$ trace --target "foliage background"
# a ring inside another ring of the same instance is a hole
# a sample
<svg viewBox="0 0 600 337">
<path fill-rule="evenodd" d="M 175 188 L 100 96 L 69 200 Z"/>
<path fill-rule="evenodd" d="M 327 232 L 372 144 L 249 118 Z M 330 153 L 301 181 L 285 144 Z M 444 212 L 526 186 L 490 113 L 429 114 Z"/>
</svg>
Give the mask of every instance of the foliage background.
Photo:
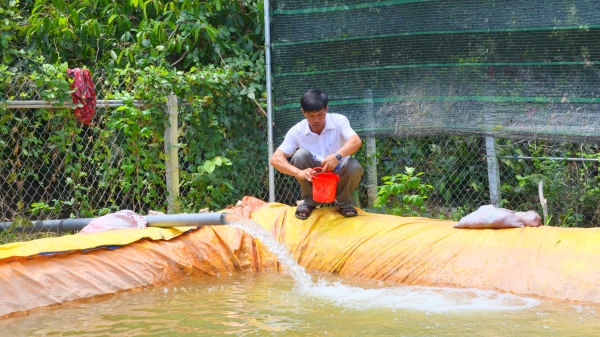
<svg viewBox="0 0 600 337">
<path fill-rule="evenodd" d="M 124 208 L 144 212 L 151 209 L 166 211 L 164 150 L 165 108 L 168 96 L 174 94 L 179 98 L 179 138 L 181 197 L 182 211 L 197 211 L 202 208 L 219 209 L 233 204 L 244 195 L 263 190 L 267 164 L 263 34 L 263 3 L 259 1 L 132 1 L 115 2 L 111 0 L 66 2 L 54 1 L 2 0 L 0 7 L 0 97 L 2 101 L 21 100 L 71 101 L 71 91 L 66 74 L 67 68 L 88 68 L 92 73 L 99 99 L 122 100 L 126 105 L 114 108 L 99 108 L 90 127 L 77 122 L 71 109 L 8 109 L 0 107 L 0 140 L 2 184 L 2 219 L 8 221 L 21 217 L 34 218 L 91 217 Z M 141 107 L 133 103 L 141 100 L 146 104 Z"/>
</svg>

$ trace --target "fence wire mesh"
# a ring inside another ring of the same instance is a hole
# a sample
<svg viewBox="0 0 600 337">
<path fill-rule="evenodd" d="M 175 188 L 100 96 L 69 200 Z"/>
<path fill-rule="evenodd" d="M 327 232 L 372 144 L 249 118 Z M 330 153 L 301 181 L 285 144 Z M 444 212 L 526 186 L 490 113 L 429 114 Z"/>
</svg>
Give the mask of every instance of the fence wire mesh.
<svg viewBox="0 0 600 337">
<path fill-rule="evenodd" d="M 598 145 L 582 143 L 557 143 L 527 139 L 518 140 L 498 139 L 496 146 L 499 171 L 499 187 L 500 201 L 499 206 L 518 211 L 534 210 L 542 216 L 544 212 L 540 202 L 539 183 L 543 185 L 543 196 L 547 201 L 548 213 L 547 224 L 568 227 L 600 227 L 598 199 L 600 198 L 599 181 Z M 377 186 L 383 186 L 383 177 L 404 173 L 406 167 L 414 168 L 416 173 L 422 173 L 420 181 L 433 187 L 426 195 L 424 211 L 416 212 L 421 216 L 457 220 L 483 205 L 490 204 L 490 190 L 488 158 L 485 139 L 477 136 L 455 136 L 440 135 L 436 136 L 392 138 L 377 138 L 377 157 L 376 174 L 378 178 Z M 366 174 L 355 194 L 355 205 L 370 211 L 394 213 L 400 215 L 412 215 L 402 210 L 402 197 L 408 193 L 400 193 L 387 201 L 387 209 L 375 208 L 369 198 Z M 277 201 L 295 206 L 301 198 L 296 181 L 292 177 L 276 173 L 275 193 Z M 355 156 L 366 167 L 369 162 L 364 147 Z"/>
<path fill-rule="evenodd" d="M 145 215 L 150 209 L 165 211 L 165 184 L 137 180 L 126 186 L 121 184 L 126 173 L 124 162 L 131 162 L 132 154 L 125 151 L 120 133 L 103 133 L 103 118 L 107 108 L 98 108 L 93 127 L 81 127 L 68 109 L 53 110 L 53 118 L 44 121 L 36 118 L 36 109 L 12 109 L 10 123 L 4 123 L 0 145 L 2 182 L 0 212 L 3 221 L 11 221 L 13 225 L 2 232 L 2 242 L 21 241 L 57 234 L 42 229 L 28 230 L 28 220 L 94 217 L 121 209 L 130 209 Z M 535 210 L 542 214 L 537 185 L 542 180 L 551 215 L 550 224 L 566 226 L 598 226 L 598 145 L 581 143 L 550 143 L 528 139 L 522 140 L 500 139 L 496 146 L 500 167 L 502 206 L 517 210 Z M 489 203 L 488 168 L 484 138 L 475 136 L 439 136 L 422 137 L 377 138 L 377 175 L 380 179 L 403 171 L 405 167 L 414 167 L 417 172 L 423 172 L 422 181 L 433 186 L 426 202 L 426 211 L 422 215 L 456 220 L 483 204 Z M 205 179 L 222 182 L 215 187 L 222 188 L 224 180 L 237 187 L 236 193 L 226 188 L 218 192 L 225 197 L 223 207 L 233 204 L 247 194 L 266 200 L 268 195 L 265 130 L 260 130 L 265 137 L 261 139 L 252 139 L 243 134 L 230 135 L 242 140 L 245 145 L 231 150 L 253 154 L 257 162 L 233 162 L 234 170 L 215 174 Z M 179 125 L 180 144 L 179 157 L 182 184 L 181 197 L 187 210 L 196 211 L 211 207 L 211 199 L 214 193 L 206 184 L 192 184 L 193 165 L 200 165 L 193 156 L 186 155 L 188 146 L 199 146 L 204 136 L 198 133 L 186 119 L 182 118 Z M 300 199 L 298 184 L 292 177 L 276 173 L 276 201 L 293 205 Z M 367 186 L 364 178 L 356 194 L 356 205 L 374 211 L 367 197 Z M 159 181 L 164 181 L 164 169 L 150 169 Z M 364 149 L 355 156 L 364 164 L 368 163 Z M 162 141 L 145 144 L 151 148 L 163 148 Z M 232 139 L 223 139 L 223 147 L 231 147 Z M 70 125 L 74 126 L 67 134 L 64 129 Z"/>
<path fill-rule="evenodd" d="M 13 81 L 16 85 L 5 90 L 0 112 L 0 173 L 2 178 L 0 192 L 0 243 L 23 241 L 58 234 L 42 228 L 33 228 L 31 221 L 49 219 L 92 218 L 123 209 L 128 209 L 145 215 L 151 210 L 167 212 L 167 192 L 164 133 L 168 106 L 159 107 L 163 114 L 153 122 L 139 117 L 153 107 L 119 105 L 107 107 L 98 104 L 91 125 L 86 125 L 78 121 L 71 108 L 16 108 L 10 104 L 20 99 L 37 104 L 43 104 L 38 87 L 30 81 L 29 74 L 17 74 Z M 181 192 L 176 199 L 182 205 L 181 212 L 196 212 L 202 209 L 213 211 L 232 206 L 245 195 L 268 198 L 268 182 L 266 118 L 264 122 L 248 124 L 246 120 L 232 120 L 226 138 L 198 127 L 195 122 L 202 113 L 197 107 L 184 102 L 178 107 L 177 150 L 179 163 Z M 129 85 L 99 71 L 94 79 L 99 100 L 132 90 Z M 212 172 L 201 174 L 198 168 L 205 165 L 203 146 L 208 140 L 219 143 L 220 153 L 205 154 L 213 157 L 220 154 L 223 159 Z"/>
</svg>

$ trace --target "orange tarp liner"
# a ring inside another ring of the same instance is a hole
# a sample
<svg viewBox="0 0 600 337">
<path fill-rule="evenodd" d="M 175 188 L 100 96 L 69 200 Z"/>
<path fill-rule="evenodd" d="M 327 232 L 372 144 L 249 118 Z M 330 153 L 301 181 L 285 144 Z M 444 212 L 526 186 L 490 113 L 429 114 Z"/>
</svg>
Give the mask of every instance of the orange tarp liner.
<svg viewBox="0 0 600 337">
<path fill-rule="evenodd" d="M 161 229 L 157 228 L 137 229 L 119 229 L 93 234 L 80 234 L 0 245 L 0 316 L 64 302 L 153 285 L 165 284 L 181 278 L 200 274 L 217 275 L 221 273 L 274 271 L 279 266 L 273 255 L 249 235 L 238 229 L 228 226 L 206 226 L 198 229 L 188 228 Z M 265 203 L 256 199 L 248 199 L 246 206 L 230 211 L 248 216 L 252 202 Z M 52 252 L 61 252 L 57 254 L 46 254 Z"/>
<path fill-rule="evenodd" d="M 294 217 L 295 207 L 244 197 L 243 207 L 229 211 L 248 216 L 265 228 L 289 249 L 299 264 L 310 270 L 407 284 L 488 289 L 529 296 L 538 296 L 564 300 L 600 303 L 600 292 L 596 289 L 600 283 L 600 229 L 570 229 L 550 227 L 476 230 L 454 229 L 456 222 L 423 218 L 409 218 L 360 212 L 356 218 L 344 218 L 332 208 L 316 209 L 308 220 L 302 221 Z M 151 285 L 166 283 L 196 274 L 211 274 L 242 272 L 259 272 L 280 269 L 275 258 L 261 243 L 242 231 L 229 226 L 208 226 L 197 229 L 161 229 L 158 239 L 155 228 L 116 230 L 104 233 L 71 236 L 0 246 L 0 316 L 62 302 Z M 53 251 L 63 253 L 51 255 L 41 254 Z M 16 253 L 11 255 L 10 245 L 14 245 Z M 119 249 L 111 249 L 111 245 L 120 245 Z"/>
</svg>

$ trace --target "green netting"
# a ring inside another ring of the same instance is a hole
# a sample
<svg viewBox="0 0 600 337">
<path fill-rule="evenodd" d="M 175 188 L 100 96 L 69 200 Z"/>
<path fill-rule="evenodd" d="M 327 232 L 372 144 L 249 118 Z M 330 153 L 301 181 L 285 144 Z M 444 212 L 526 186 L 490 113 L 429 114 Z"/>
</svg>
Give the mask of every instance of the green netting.
<svg viewBox="0 0 600 337">
<path fill-rule="evenodd" d="M 448 134 L 482 134 L 500 137 L 534 137 L 553 140 L 600 139 L 600 1 L 422 1 L 396 0 L 372 2 L 364 1 L 324 1 L 272 0 L 271 25 L 275 140 L 281 140 L 290 126 L 302 119 L 298 100 L 307 89 L 320 88 L 330 95 L 330 111 L 345 114 L 359 133 L 381 136 Z"/>
</svg>

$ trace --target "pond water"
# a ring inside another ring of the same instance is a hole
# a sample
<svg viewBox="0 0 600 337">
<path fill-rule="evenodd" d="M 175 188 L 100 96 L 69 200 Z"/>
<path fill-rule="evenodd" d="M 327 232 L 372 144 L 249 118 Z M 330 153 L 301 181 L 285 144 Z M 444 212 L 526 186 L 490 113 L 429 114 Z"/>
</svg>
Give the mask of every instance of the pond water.
<svg viewBox="0 0 600 337">
<path fill-rule="evenodd" d="M 313 275 L 321 280 L 311 289 L 299 289 L 289 273 L 276 274 L 238 274 L 216 277 L 202 276 L 172 284 L 130 291 L 33 310 L 25 314 L 0 320 L 0 330 L 3 336 L 204 336 L 225 335 L 250 336 L 509 336 L 597 336 L 600 329 L 599 307 L 539 300 L 479 290 L 399 286 L 370 281 L 351 279 L 340 280 L 328 275 Z"/>
</svg>

